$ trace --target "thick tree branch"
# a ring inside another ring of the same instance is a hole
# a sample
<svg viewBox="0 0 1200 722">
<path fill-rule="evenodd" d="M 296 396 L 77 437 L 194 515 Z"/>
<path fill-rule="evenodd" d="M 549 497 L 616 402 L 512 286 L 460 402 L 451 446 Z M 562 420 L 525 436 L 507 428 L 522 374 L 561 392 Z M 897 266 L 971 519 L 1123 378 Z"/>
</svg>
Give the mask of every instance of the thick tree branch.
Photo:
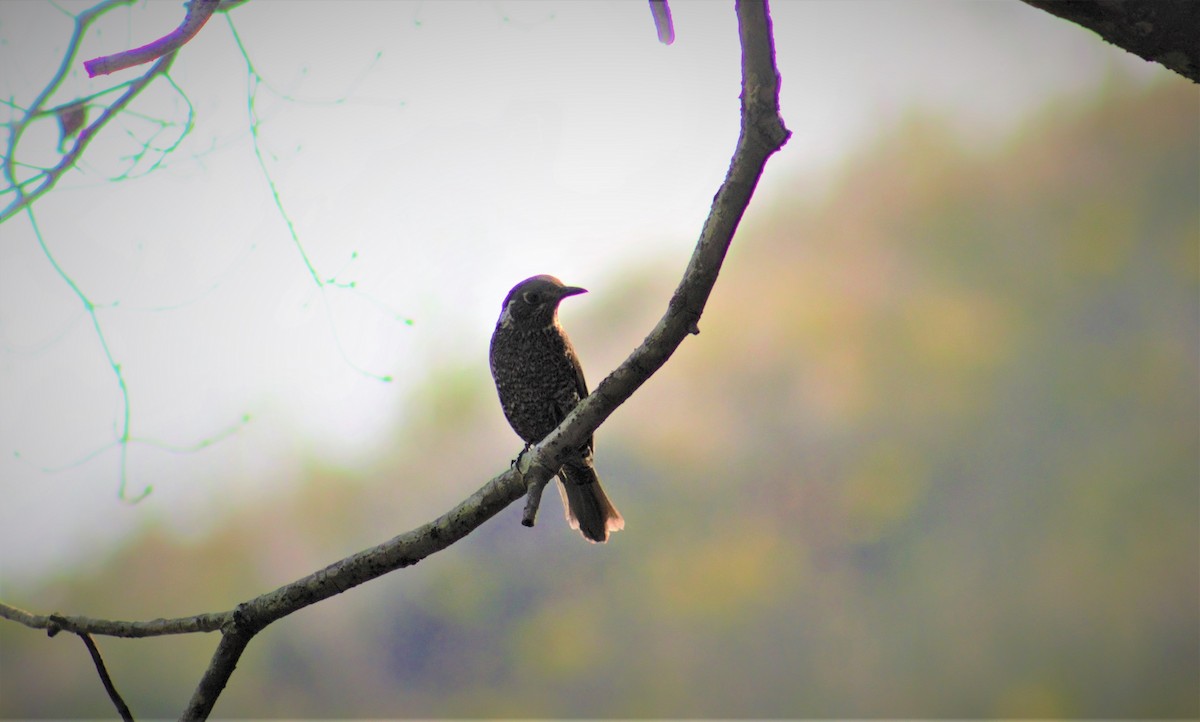
<svg viewBox="0 0 1200 722">
<path fill-rule="evenodd" d="M 90 77 L 108 74 L 158 59 L 176 51 L 195 36 L 221 4 L 221 0 L 188 0 L 185 4 L 187 8 L 187 13 L 183 22 L 177 29 L 158 39 L 143 46 L 111 55 L 95 58 L 84 62 L 84 67 Z"/>
<path fill-rule="evenodd" d="M 1096 32 L 1105 40 L 1149 61 L 1155 62 L 1200 84 L 1200 3 L 1195 0 L 1125 0 L 1101 2 L 1094 0 L 1023 0 L 1028 4 Z"/>
<path fill-rule="evenodd" d="M 508 505 L 530 493 L 539 493 L 561 464 L 561 460 L 580 445 L 669 358 L 687 336 L 698 331 L 698 322 L 735 232 L 769 157 L 786 143 L 789 134 L 778 113 L 779 76 L 775 66 L 771 26 L 766 0 L 744 0 L 736 4 L 742 55 L 742 119 L 740 136 L 725 180 L 719 190 L 692 257 L 664 315 L 640 346 L 575 409 L 553 433 L 522 456 L 518 465 L 493 478 L 471 496 L 435 520 L 240 605 L 233 610 L 181 619 L 126 622 L 59 616 L 38 616 L 0 603 L 0 616 L 35 628 L 130 637 L 221 630 L 221 641 L 181 718 L 207 719 L 250 640 L 267 625 L 303 608 L 395 570 L 407 567 L 457 542 Z"/>
<path fill-rule="evenodd" d="M 779 114 L 780 79 L 776 67 L 771 23 L 766 2 L 741 1 L 736 3 L 742 54 L 741 133 L 727 176 L 716 196 L 690 261 L 668 305 L 667 311 L 640 346 L 564 419 L 562 424 L 527 454 L 531 467 L 555 468 L 568 450 L 578 448 L 590 434 L 668 360 L 688 334 L 699 333 L 698 323 L 735 232 L 769 157 L 785 144 L 790 135 Z"/>
</svg>

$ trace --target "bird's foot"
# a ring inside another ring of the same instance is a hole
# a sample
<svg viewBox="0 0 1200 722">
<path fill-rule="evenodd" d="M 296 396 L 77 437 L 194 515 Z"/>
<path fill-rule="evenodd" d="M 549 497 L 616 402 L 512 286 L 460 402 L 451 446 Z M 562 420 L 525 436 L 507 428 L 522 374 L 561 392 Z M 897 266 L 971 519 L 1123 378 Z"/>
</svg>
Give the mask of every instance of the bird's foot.
<svg viewBox="0 0 1200 722">
<path fill-rule="evenodd" d="M 524 447 L 510 463 L 510 468 L 517 469 L 523 473 L 523 469 L 521 469 L 521 461 L 524 456 L 533 446 L 527 442 L 526 442 Z"/>
</svg>

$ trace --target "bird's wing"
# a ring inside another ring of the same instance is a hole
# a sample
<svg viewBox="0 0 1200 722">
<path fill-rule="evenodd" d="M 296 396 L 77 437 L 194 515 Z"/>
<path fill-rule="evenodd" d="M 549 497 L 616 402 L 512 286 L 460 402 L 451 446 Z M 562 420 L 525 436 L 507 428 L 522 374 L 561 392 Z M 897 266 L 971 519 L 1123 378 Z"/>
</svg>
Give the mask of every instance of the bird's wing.
<svg viewBox="0 0 1200 722">
<path fill-rule="evenodd" d="M 589 393 L 581 363 L 568 337 L 561 333 L 559 337 L 562 341 L 565 355 L 573 367 L 576 391 L 579 397 L 568 408 L 556 408 L 556 423 L 561 423 L 562 419 Z M 589 436 L 587 444 L 588 450 L 594 452 L 594 437 Z"/>
</svg>

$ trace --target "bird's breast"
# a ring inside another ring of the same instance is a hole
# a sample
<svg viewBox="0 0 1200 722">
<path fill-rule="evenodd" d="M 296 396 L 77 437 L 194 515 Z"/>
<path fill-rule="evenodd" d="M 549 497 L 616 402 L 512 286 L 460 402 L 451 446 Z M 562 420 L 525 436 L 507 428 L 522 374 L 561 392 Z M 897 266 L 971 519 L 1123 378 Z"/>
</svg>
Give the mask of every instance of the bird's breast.
<svg viewBox="0 0 1200 722">
<path fill-rule="evenodd" d="M 561 419 L 579 400 L 575 370 L 564 339 L 555 327 L 524 330 L 500 323 L 494 332 L 490 352 L 490 364 L 502 408 L 512 427 L 526 442 L 536 443 L 556 427 Z"/>
</svg>

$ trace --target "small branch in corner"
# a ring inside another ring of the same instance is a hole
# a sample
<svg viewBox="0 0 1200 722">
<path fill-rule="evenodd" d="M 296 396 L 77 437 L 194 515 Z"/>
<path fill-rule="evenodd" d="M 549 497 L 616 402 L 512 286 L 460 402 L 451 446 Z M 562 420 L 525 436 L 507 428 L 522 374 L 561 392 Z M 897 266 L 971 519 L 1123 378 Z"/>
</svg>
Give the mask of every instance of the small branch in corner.
<svg viewBox="0 0 1200 722">
<path fill-rule="evenodd" d="M 126 722 L 132 722 L 133 717 L 129 708 L 115 687 L 97 645 L 89 633 L 77 631 L 75 633 L 82 639 L 88 651 L 105 690 L 121 718 Z M 52 626 L 47 626 L 47 635 L 53 637 L 64 628 L 71 626 L 67 620 L 56 615 L 51 615 Z"/>
<path fill-rule="evenodd" d="M 183 22 L 177 29 L 158 39 L 141 47 L 85 61 L 84 67 L 89 77 L 105 75 L 152 61 L 174 52 L 184 45 L 196 35 L 221 4 L 220 0 L 187 0 L 187 14 Z"/>
<path fill-rule="evenodd" d="M 673 44 L 675 37 L 675 33 L 670 9 L 667 0 L 648 0 L 654 21 L 658 38 L 661 43 L 668 45 Z"/>
</svg>

